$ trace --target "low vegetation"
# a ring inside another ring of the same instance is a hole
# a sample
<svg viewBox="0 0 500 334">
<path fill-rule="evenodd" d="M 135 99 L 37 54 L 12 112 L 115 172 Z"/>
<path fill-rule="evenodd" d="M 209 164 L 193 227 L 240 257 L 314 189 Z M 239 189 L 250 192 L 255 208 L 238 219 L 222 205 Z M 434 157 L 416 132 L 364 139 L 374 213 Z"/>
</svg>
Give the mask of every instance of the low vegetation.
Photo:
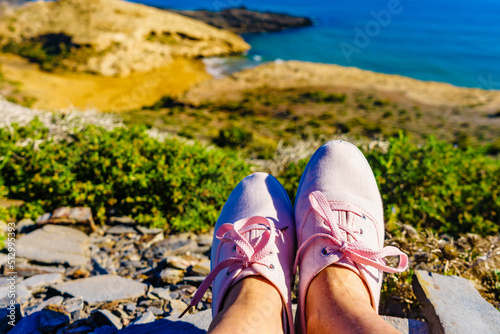
<svg viewBox="0 0 500 334">
<path fill-rule="evenodd" d="M 143 123 L 174 133 L 208 142 L 213 142 L 223 147 L 237 145 L 240 152 L 251 158 L 270 159 L 279 142 L 287 144 L 298 138 L 303 139 L 315 139 L 322 136 L 330 137 L 335 135 L 346 134 L 353 138 L 386 138 L 397 137 L 401 131 L 417 143 L 423 143 L 431 135 L 464 148 L 480 146 L 488 142 L 491 146 L 489 154 L 498 154 L 500 145 L 498 138 L 498 120 L 489 113 L 481 113 L 464 106 L 459 108 L 429 106 L 417 103 L 403 97 L 380 92 L 369 92 L 328 87 L 324 88 L 318 87 L 294 89 L 274 89 L 269 87 L 245 91 L 240 98 L 221 98 L 196 106 L 185 104 L 175 98 L 167 96 L 151 106 L 140 110 L 132 110 L 122 115 L 128 124 Z M 238 137 L 244 132 L 250 133 L 243 139 Z"/>
<path fill-rule="evenodd" d="M 73 43 L 71 37 L 59 32 L 58 34 L 48 34 L 31 39 L 24 40 L 20 43 L 10 40 L 2 46 L 1 51 L 5 53 L 9 53 L 19 55 L 40 66 L 40 69 L 49 72 L 57 72 L 74 70 L 80 65 L 86 64 L 91 57 L 96 56 L 101 56 L 108 52 L 109 49 L 97 52 L 89 45 L 81 45 Z"/>
<path fill-rule="evenodd" d="M 0 196 L 23 200 L 27 203 L 21 208 L 2 213 L 20 218 L 24 216 L 34 218 L 43 213 L 61 206 L 90 206 L 98 220 L 104 223 L 107 211 L 113 209 L 122 215 L 131 215 L 143 224 L 163 227 L 170 231 L 205 231 L 213 225 L 220 209 L 229 193 L 239 180 L 250 172 L 249 167 L 232 153 L 217 149 L 210 149 L 198 143 L 186 143 L 177 139 L 167 139 L 161 142 L 148 136 L 143 128 L 120 128 L 110 131 L 91 126 L 62 140 L 51 139 L 46 128 L 35 121 L 26 126 L 0 129 Z"/>
</svg>

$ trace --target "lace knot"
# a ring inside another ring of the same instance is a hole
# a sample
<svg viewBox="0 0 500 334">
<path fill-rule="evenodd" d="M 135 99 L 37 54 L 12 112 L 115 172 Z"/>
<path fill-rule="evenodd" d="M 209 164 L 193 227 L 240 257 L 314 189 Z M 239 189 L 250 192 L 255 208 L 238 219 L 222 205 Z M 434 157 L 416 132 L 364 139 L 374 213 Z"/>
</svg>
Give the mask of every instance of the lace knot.
<svg viewBox="0 0 500 334">
<path fill-rule="evenodd" d="M 232 273 L 235 270 L 249 267 L 255 263 L 267 266 L 264 259 L 270 252 L 274 244 L 275 239 L 278 235 L 273 222 L 265 217 L 257 216 L 241 219 L 232 224 L 227 223 L 220 226 L 216 232 L 215 237 L 221 241 L 220 248 L 224 242 L 234 242 L 236 249 L 235 255 L 227 258 L 216 265 L 202 283 L 196 292 L 187 308 L 180 314 L 179 319 L 193 306 L 199 302 L 208 288 L 223 269 L 228 268 L 228 273 Z M 243 235 L 252 231 L 263 231 L 259 237 L 251 243 Z"/>
<path fill-rule="evenodd" d="M 348 241 L 343 240 L 341 243 L 340 248 L 339 246 L 339 251 L 343 253 L 344 253 L 348 250 L 350 245 Z"/>
<path fill-rule="evenodd" d="M 309 199 L 312 209 L 318 216 L 322 218 L 329 230 L 328 233 L 324 232 L 314 234 L 307 239 L 298 249 L 295 261 L 294 268 L 296 268 L 301 254 L 305 248 L 317 238 L 323 238 L 329 240 L 330 244 L 324 250 L 337 250 L 341 252 L 350 260 L 357 263 L 370 266 L 389 273 L 396 273 L 404 271 L 408 266 L 408 256 L 395 247 L 389 246 L 385 247 L 381 250 L 372 249 L 364 242 L 357 240 L 354 242 L 347 242 L 347 235 L 354 236 L 355 233 L 345 226 L 341 226 L 336 220 L 333 214 L 334 211 L 339 211 L 350 212 L 359 217 L 367 217 L 361 211 L 348 204 L 337 204 L 332 207 L 322 192 L 315 191 L 309 194 Z M 397 268 L 393 268 L 386 265 L 384 259 L 386 256 L 398 256 L 400 260 Z"/>
</svg>

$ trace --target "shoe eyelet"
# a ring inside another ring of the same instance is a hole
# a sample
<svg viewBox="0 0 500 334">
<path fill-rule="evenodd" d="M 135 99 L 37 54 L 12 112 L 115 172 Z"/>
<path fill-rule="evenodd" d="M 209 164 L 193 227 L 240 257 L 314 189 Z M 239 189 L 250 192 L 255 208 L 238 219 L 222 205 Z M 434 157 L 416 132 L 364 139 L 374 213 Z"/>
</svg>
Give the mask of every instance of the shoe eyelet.
<svg viewBox="0 0 500 334">
<path fill-rule="evenodd" d="M 236 248 L 237 248 L 236 244 L 235 244 L 232 249 L 232 252 L 236 252 Z"/>
<path fill-rule="evenodd" d="M 269 270 L 274 270 L 275 268 L 276 267 L 272 264 L 271 263 L 268 267 Z"/>
<path fill-rule="evenodd" d="M 362 215 L 362 218 L 365 220 L 368 218 L 364 215 Z"/>
<path fill-rule="evenodd" d="M 225 278 L 229 277 L 230 273 L 229 270 L 227 271 L 225 276 L 227 277 Z"/>
<path fill-rule="evenodd" d="M 359 231 L 359 235 L 362 236 L 364 235 L 364 231 L 360 226 Z"/>
<path fill-rule="evenodd" d="M 327 248 L 328 247 L 326 247 L 322 249 L 321 253 L 323 256 L 327 256 L 329 254 Z"/>
</svg>

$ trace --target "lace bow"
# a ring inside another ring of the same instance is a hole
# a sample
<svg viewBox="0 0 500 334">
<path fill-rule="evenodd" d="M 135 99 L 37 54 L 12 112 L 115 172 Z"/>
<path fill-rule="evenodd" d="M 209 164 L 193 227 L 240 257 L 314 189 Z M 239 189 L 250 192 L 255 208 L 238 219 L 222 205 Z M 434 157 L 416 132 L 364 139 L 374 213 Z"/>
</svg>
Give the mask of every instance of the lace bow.
<svg viewBox="0 0 500 334">
<path fill-rule="evenodd" d="M 317 233 L 308 238 L 299 249 L 295 261 L 294 268 L 297 268 L 298 261 L 303 250 L 312 242 L 317 238 L 323 238 L 331 240 L 331 244 L 322 250 L 323 255 L 327 255 L 339 251 L 348 259 L 357 263 L 371 266 L 388 273 L 398 273 L 406 270 L 408 263 L 408 256 L 395 247 L 391 246 L 384 247 L 382 250 L 374 250 L 370 248 L 362 241 L 358 240 L 354 234 L 361 233 L 335 223 L 333 212 L 338 211 L 350 212 L 360 217 L 366 218 L 364 214 L 350 206 L 341 204 L 331 206 L 321 191 L 314 191 L 309 196 L 309 200 L 313 209 L 324 221 L 330 230 L 329 233 Z M 387 266 L 384 259 L 386 256 L 399 256 L 399 264 L 397 268 Z M 347 235 L 352 236 L 356 241 L 350 243 L 347 239 Z M 350 215 L 350 219 L 353 220 L 354 216 Z"/>
<path fill-rule="evenodd" d="M 204 280 L 193 297 L 187 308 L 180 314 L 179 319 L 193 306 L 199 302 L 208 288 L 223 269 L 226 268 L 228 274 L 236 270 L 241 270 L 255 263 L 268 266 L 264 259 L 270 252 L 275 242 L 275 238 L 278 236 L 273 222 L 262 216 L 254 216 L 239 220 L 233 224 L 224 224 L 219 227 L 216 233 L 216 238 L 222 242 L 234 242 L 234 256 L 228 258 L 219 263 Z M 252 231 L 264 231 L 255 242 L 251 243 L 242 235 Z M 220 243 L 219 247 L 223 246 Z"/>
</svg>

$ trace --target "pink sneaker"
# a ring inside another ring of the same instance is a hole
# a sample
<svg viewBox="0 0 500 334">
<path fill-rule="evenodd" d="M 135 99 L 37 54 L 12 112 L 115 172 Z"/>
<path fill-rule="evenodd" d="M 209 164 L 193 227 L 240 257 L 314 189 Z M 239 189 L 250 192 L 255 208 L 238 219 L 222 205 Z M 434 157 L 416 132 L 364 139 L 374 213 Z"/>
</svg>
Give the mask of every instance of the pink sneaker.
<svg viewBox="0 0 500 334">
<path fill-rule="evenodd" d="M 197 291 L 188 308 L 197 304 L 212 282 L 212 314 L 213 318 L 219 312 L 226 293 L 230 287 L 245 277 L 255 275 L 261 275 L 274 285 L 280 294 L 284 305 L 283 310 L 283 326 L 285 333 L 294 333 L 293 319 L 291 305 L 291 289 L 293 282 L 293 271 L 292 267 L 296 249 L 295 228 L 293 218 L 293 210 L 289 197 L 280 183 L 273 177 L 264 173 L 255 173 L 243 179 L 232 192 L 224 206 L 215 227 L 215 233 L 211 253 L 211 272 L 206 278 Z"/>
<path fill-rule="evenodd" d="M 326 267 L 333 264 L 344 266 L 356 272 L 368 286 L 373 308 L 378 310 L 383 271 L 391 273 L 404 271 L 407 267 L 408 257 L 395 247 L 383 247 L 384 235 L 384 226 L 382 202 L 372 170 L 362 153 L 352 144 L 342 141 L 332 141 L 319 148 L 310 159 L 301 178 L 297 193 L 295 205 L 295 215 L 298 249 L 294 269 L 298 263 L 300 271 L 299 296 L 296 330 L 306 334 L 305 309 L 306 294 L 310 283 L 315 276 Z M 400 256 L 399 268 L 388 267 L 383 258 L 387 256 Z"/>
</svg>

